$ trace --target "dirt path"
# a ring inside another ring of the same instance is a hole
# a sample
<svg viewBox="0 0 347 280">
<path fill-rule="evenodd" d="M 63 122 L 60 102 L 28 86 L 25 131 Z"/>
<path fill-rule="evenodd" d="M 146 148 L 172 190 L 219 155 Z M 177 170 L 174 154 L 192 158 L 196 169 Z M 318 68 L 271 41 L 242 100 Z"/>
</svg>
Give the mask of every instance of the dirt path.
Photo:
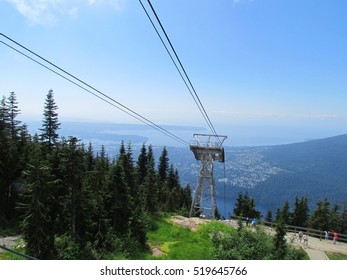
<svg viewBox="0 0 347 280">
<path fill-rule="evenodd" d="M 0 245 L 4 246 L 8 248 L 12 248 L 16 243 L 16 241 L 21 237 L 19 236 L 10 236 L 6 237 L 0 237 Z M 4 251 L 0 247 L 0 253 Z"/>
<path fill-rule="evenodd" d="M 317 260 L 321 260 L 328 259 L 328 258 L 325 253 L 327 252 L 338 253 L 344 254 L 347 255 L 347 243 L 338 242 L 334 245 L 332 240 L 329 240 L 321 239 L 313 237 L 309 237 L 307 246 L 302 243 L 295 237 L 294 237 L 293 233 L 291 233 L 287 235 L 287 239 L 288 243 L 298 247 L 302 247 L 308 254 L 310 257 L 310 259 Z"/>
</svg>

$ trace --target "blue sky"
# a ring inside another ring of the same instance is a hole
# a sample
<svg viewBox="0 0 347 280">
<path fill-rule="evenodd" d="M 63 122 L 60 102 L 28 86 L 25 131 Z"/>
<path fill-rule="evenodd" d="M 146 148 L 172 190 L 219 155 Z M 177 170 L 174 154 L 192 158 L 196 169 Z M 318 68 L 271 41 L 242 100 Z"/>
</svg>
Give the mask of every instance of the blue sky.
<svg viewBox="0 0 347 280">
<path fill-rule="evenodd" d="M 347 17 L 347 0 L 217 0 L 167 1 L 151 0 L 178 54 L 218 133 L 227 134 L 236 141 L 256 144 L 248 139 L 258 137 L 258 144 L 288 142 L 330 136 L 347 132 Z M 154 122 L 160 124 L 207 126 L 197 107 L 174 67 L 137 0 L 1 0 L 0 5 L 0 20 L 1 32 L 14 39 Z M 0 95 L 6 95 L 11 91 L 15 91 L 22 111 L 22 119 L 41 119 L 44 99 L 49 89 L 53 89 L 61 119 L 104 121 L 123 123 L 139 123 L 135 120 L 0 44 Z"/>
</svg>

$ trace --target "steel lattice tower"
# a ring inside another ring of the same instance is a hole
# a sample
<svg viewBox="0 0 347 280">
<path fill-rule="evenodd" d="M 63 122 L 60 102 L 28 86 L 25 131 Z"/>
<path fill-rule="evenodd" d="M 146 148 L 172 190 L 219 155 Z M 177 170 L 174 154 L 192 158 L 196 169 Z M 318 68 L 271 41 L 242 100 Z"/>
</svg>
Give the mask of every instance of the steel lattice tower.
<svg viewBox="0 0 347 280">
<path fill-rule="evenodd" d="M 198 182 L 195 191 L 190 212 L 190 216 L 199 216 L 203 214 L 210 218 L 215 219 L 216 208 L 215 185 L 213 175 L 213 167 L 214 161 L 224 162 L 224 149 L 222 145 L 227 136 L 200 134 L 193 134 L 196 140 L 190 144 L 190 148 L 193 152 L 196 159 L 201 161 L 199 172 Z"/>
</svg>

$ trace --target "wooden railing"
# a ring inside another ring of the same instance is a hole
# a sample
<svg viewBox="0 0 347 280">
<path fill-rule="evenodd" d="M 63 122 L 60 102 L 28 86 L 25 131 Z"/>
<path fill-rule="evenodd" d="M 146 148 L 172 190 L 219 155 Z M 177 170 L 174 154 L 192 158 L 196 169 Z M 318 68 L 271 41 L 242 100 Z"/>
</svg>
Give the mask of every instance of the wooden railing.
<svg viewBox="0 0 347 280">
<path fill-rule="evenodd" d="M 325 232 L 321 230 L 318 230 L 310 228 L 295 226 L 289 225 L 285 225 L 284 228 L 286 232 L 297 233 L 301 231 L 309 236 L 315 237 L 321 239 L 319 240 L 325 239 Z M 347 234 L 338 233 L 338 242 L 343 242 L 347 243 Z M 276 223 L 271 222 L 261 221 L 260 224 L 271 228 L 275 228 L 276 227 Z M 238 220 L 241 218 L 236 216 L 231 216 L 231 219 Z M 333 240 L 333 236 L 331 232 L 329 232 L 329 240 Z M 242 218 L 243 223 L 245 223 L 245 218 Z"/>
<path fill-rule="evenodd" d="M 325 232 L 321 230 L 312 229 L 312 228 L 301 227 L 289 225 L 285 225 L 284 227 L 287 232 L 298 233 L 301 231 L 309 236 L 315 237 L 321 239 L 319 240 L 325 239 Z M 347 234 L 336 233 L 338 234 L 338 242 L 346 242 L 347 244 Z M 263 222 L 263 225 L 271 227 L 275 227 L 276 225 L 276 223 L 267 222 Z M 333 236 L 331 232 L 329 232 L 329 239 L 333 240 Z"/>
</svg>

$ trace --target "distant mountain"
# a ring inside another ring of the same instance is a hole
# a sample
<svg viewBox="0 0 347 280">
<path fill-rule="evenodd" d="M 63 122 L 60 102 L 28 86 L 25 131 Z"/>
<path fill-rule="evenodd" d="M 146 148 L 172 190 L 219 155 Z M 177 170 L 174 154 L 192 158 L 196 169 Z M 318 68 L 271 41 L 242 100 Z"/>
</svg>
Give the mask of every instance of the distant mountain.
<svg viewBox="0 0 347 280">
<path fill-rule="evenodd" d="M 274 211 L 288 201 L 292 207 L 296 196 L 300 197 L 304 196 L 308 198 L 311 210 L 315 209 L 317 201 L 327 198 L 332 205 L 336 203 L 342 205 L 347 199 L 347 134 L 324 139 L 284 145 L 255 147 L 236 147 L 226 148 L 225 176 L 227 180 L 225 186 L 223 181 L 224 175 L 224 164 L 215 162 L 215 179 L 217 186 L 217 203 L 221 212 L 225 214 L 232 213 L 236 197 L 239 192 L 247 192 L 255 199 L 257 207 L 264 215 L 267 210 Z M 176 150 L 172 157 L 169 150 L 170 159 L 177 164 L 182 183 L 190 183 L 194 189 L 197 180 L 198 164 L 188 151 L 181 150 L 181 157 Z"/>
<path fill-rule="evenodd" d="M 296 196 L 307 196 L 311 202 L 311 206 L 319 200 L 326 198 L 332 203 L 336 203 L 341 204 L 347 200 L 347 134 L 324 139 L 286 145 L 274 146 L 269 147 L 263 151 L 263 162 L 267 162 L 276 167 L 281 171 L 271 176 L 266 180 L 255 185 L 250 193 L 254 196 L 257 202 L 272 209 L 282 206 L 285 201 L 293 202 Z"/>
</svg>

